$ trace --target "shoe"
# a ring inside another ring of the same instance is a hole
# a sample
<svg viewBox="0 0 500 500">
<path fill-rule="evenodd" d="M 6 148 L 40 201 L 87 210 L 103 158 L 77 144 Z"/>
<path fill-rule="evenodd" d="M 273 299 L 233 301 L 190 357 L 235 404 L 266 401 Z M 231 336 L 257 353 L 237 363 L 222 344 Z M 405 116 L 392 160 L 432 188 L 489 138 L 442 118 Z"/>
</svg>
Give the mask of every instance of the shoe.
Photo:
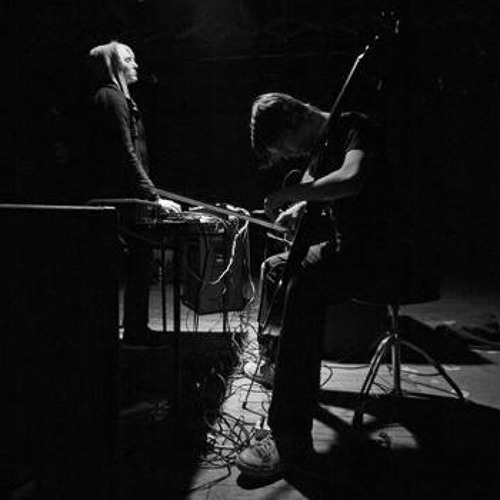
<svg viewBox="0 0 500 500">
<path fill-rule="evenodd" d="M 275 369 L 275 364 L 269 361 L 265 361 L 261 362 L 259 367 L 257 363 L 251 362 L 246 363 L 243 368 L 245 374 L 248 378 L 252 379 L 256 382 L 267 388 L 273 388 Z"/>
<path fill-rule="evenodd" d="M 282 436 L 275 439 L 271 433 L 270 434 L 241 452 L 236 461 L 236 465 L 242 473 L 248 476 L 259 478 L 269 478 L 281 475 L 287 471 L 299 468 L 303 462 L 311 457 L 314 453 L 314 451 L 311 439 L 294 436 Z"/>
<path fill-rule="evenodd" d="M 162 348 L 166 347 L 168 343 L 167 339 L 162 337 L 162 332 L 155 331 L 149 328 L 144 331 L 139 333 L 135 331 L 131 333 L 129 332 L 125 332 L 122 342 L 123 348 L 140 350 L 147 349 Z"/>
<path fill-rule="evenodd" d="M 275 442 L 271 435 L 268 436 L 259 441 L 242 451 L 236 460 L 236 465 L 243 474 L 253 477 L 266 478 L 277 476 L 281 474 L 284 470 L 284 465 L 279 453 Z"/>
</svg>

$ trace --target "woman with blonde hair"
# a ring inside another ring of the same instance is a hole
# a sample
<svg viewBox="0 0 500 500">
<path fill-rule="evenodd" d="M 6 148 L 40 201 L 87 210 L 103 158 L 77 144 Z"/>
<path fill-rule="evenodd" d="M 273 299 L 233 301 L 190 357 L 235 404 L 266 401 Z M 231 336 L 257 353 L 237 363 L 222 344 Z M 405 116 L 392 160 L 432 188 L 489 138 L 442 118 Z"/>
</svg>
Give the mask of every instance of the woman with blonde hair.
<svg viewBox="0 0 500 500">
<path fill-rule="evenodd" d="M 145 132 L 139 109 L 130 94 L 129 86 L 138 81 L 138 66 L 134 53 L 130 47 L 115 40 L 106 44 L 97 46 L 91 49 L 88 55 L 88 63 L 96 86 L 92 99 L 92 130 L 93 161 L 101 168 L 97 173 L 100 182 L 98 188 L 104 196 L 136 197 L 146 199 L 160 201 L 166 209 L 177 210 L 178 206 L 169 200 L 160 200 L 149 173 Z"/>
<path fill-rule="evenodd" d="M 91 100 L 91 116 L 89 126 L 90 139 L 89 150 L 90 159 L 88 172 L 91 186 L 89 194 L 91 198 L 131 198 L 156 201 L 167 211 L 179 211 L 180 207 L 173 201 L 161 199 L 149 174 L 145 131 L 140 111 L 130 95 L 129 86 L 138 80 L 138 65 L 131 47 L 116 41 L 91 48 L 87 58 L 95 85 Z M 138 346 L 152 346 L 158 344 L 158 335 L 148 328 L 149 308 L 149 289 L 151 273 L 152 251 L 151 247 L 138 239 L 127 237 L 127 275 L 124 304 L 124 329 L 123 340 L 125 345 Z"/>
</svg>

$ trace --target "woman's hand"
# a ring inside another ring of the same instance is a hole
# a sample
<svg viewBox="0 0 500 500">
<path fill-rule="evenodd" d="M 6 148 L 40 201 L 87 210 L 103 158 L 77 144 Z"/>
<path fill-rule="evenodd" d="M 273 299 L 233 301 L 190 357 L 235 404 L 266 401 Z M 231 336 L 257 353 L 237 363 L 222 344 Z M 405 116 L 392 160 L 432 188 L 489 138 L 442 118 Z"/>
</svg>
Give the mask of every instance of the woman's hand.
<svg viewBox="0 0 500 500">
<path fill-rule="evenodd" d="M 182 209 L 181 210 L 181 206 L 177 203 L 171 200 L 160 198 L 158 202 L 162 209 L 167 213 L 180 213 Z"/>
</svg>

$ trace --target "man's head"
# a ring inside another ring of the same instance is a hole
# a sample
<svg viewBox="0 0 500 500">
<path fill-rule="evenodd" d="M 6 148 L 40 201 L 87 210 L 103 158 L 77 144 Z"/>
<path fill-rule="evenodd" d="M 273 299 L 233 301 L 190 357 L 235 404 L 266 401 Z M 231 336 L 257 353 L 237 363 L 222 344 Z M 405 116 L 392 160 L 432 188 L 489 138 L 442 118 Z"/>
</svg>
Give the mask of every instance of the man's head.
<svg viewBox="0 0 500 500">
<path fill-rule="evenodd" d="M 114 83 L 118 85 L 127 96 L 128 94 L 128 85 L 135 83 L 138 79 L 137 71 L 138 66 L 135 60 L 135 55 L 130 47 L 117 41 L 113 41 L 106 44 L 97 46 L 90 50 L 88 58 L 91 69 L 98 81 L 102 83 Z"/>
<path fill-rule="evenodd" d="M 318 109 L 289 95 L 281 93 L 267 93 L 256 98 L 253 104 L 250 125 L 252 146 L 255 152 L 262 158 L 272 163 L 283 158 L 298 156 L 308 153 L 314 145 L 317 138 L 320 124 L 324 118 L 322 112 Z"/>
</svg>

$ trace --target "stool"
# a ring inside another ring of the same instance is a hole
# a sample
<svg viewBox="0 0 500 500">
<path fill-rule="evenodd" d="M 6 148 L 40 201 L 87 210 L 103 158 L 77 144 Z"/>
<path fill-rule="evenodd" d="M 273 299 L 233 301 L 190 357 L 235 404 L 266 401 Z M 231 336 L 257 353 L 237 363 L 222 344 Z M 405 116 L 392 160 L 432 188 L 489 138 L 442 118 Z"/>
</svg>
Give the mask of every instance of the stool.
<svg viewBox="0 0 500 500">
<path fill-rule="evenodd" d="M 377 346 L 370 363 L 368 371 L 359 394 L 360 404 L 355 410 L 353 420 L 353 426 L 358 427 L 362 425 L 366 402 L 375 379 L 385 355 L 390 352 L 392 371 L 392 386 L 391 395 L 399 398 L 404 395 L 401 385 L 401 347 L 404 346 L 417 353 L 433 365 L 438 372 L 452 388 L 459 400 L 465 401 L 462 391 L 447 373 L 441 364 L 423 349 L 406 340 L 401 338 L 399 315 L 400 306 L 428 302 L 435 300 L 440 296 L 434 292 L 430 295 L 425 293 L 417 295 L 391 294 L 384 293 L 354 298 L 357 302 L 386 308 L 389 322 L 387 331 Z"/>
</svg>

